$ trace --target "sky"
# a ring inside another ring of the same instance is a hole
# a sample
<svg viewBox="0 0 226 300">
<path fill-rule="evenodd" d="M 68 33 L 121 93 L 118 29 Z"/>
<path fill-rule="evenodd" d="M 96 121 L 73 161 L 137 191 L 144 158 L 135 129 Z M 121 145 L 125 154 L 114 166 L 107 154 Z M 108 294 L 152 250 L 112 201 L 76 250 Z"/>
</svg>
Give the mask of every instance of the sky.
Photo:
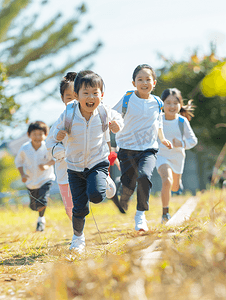
<svg viewBox="0 0 226 300">
<path fill-rule="evenodd" d="M 210 42 L 213 41 L 217 44 L 217 57 L 226 57 L 226 1 L 224 0 L 182 0 L 160 0 L 156 1 L 150 0 L 84 0 L 88 11 L 81 19 L 83 24 L 88 23 L 92 24 L 93 28 L 81 43 L 78 49 L 78 53 L 89 48 L 98 41 L 102 41 L 103 46 L 99 52 L 90 59 L 94 64 L 92 70 L 101 75 L 105 83 L 105 89 L 104 102 L 111 107 L 118 102 L 127 90 L 133 89 L 132 83 L 132 75 L 133 71 L 138 64 L 147 63 L 151 65 L 155 69 L 161 67 L 163 63 L 159 58 L 158 53 L 173 61 L 188 60 L 192 53 L 197 50 L 200 57 L 204 55 L 210 54 Z M 60 101 L 50 100 L 44 104 L 40 104 L 39 110 L 35 109 L 30 115 L 30 121 L 41 119 L 50 125 L 56 120 L 65 107 L 58 97 Z M 46 18 L 50 17 L 56 10 L 62 10 L 67 16 L 74 12 L 70 9 L 72 1 L 68 0 L 61 1 L 57 0 L 52 0 L 52 6 L 51 11 L 46 11 Z M 77 70 L 70 71 L 78 71 L 83 69 L 87 63 L 84 62 L 77 66 Z M 77 2 L 73 0 L 73 6 Z M 79 6 L 81 2 L 77 1 Z"/>
</svg>

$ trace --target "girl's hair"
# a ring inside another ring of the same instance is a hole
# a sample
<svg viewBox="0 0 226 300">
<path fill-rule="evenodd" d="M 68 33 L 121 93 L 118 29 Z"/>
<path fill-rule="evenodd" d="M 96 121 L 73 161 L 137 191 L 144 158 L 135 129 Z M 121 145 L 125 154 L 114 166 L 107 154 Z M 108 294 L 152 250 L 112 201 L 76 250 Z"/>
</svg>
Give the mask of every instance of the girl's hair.
<svg viewBox="0 0 226 300">
<path fill-rule="evenodd" d="M 63 78 L 60 83 L 60 93 L 63 97 L 65 91 L 69 86 L 69 85 L 72 81 L 73 83 L 77 74 L 76 72 L 68 72 Z"/>
<path fill-rule="evenodd" d="M 169 88 L 165 90 L 164 90 L 161 96 L 162 101 L 165 101 L 169 95 L 176 97 L 176 98 L 180 104 L 181 105 L 180 114 L 187 118 L 190 122 L 193 116 L 194 118 L 194 116 L 193 112 L 195 107 L 197 107 L 192 104 L 192 99 L 187 102 L 187 105 L 184 105 L 183 99 L 180 91 L 176 88 Z"/>
<path fill-rule="evenodd" d="M 135 81 L 135 79 L 139 71 L 143 69 L 150 69 L 154 80 L 157 80 L 157 76 L 156 76 L 155 72 L 151 66 L 147 64 L 140 64 L 142 65 L 138 65 L 135 69 L 132 76 L 133 81 Z"/>
<path fill-rule="evenodd" d="M 85 87 L 89 86 L 94 87 L 99 87 L 102 93 L 104 89 L 104 83 L 102 77 L 92 71 L 88 70 L 84 70 L 86 71 L 80 71 L 77 75 L 74 82 L 74 92 L 78 94 L 83 84 L 84 84 Z"/>
<path fill-rule="evenodd" d="M 27 130 L 28 135 L 30 135 L 32 131 L 37 130 L 41 130 L 43 131 L 45 135 L 47 135 L 49 131 L 49 128 L 47 124 L 41 121 L 35 121 L 37 122 L 30 123 L 29 127 L 28 128 L 28 132 Z"/>
</svg>

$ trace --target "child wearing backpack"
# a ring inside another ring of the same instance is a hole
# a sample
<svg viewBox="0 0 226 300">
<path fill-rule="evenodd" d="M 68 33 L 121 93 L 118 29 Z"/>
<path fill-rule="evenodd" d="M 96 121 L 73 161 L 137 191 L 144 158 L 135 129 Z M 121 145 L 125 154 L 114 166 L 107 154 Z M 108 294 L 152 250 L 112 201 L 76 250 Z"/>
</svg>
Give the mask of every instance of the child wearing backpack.
<svg viewBox="0 0 226 300">
<path fill-rule="evenodd" d="M 185 159 L 185 151 L 194 147 L 197 143 L 197 139 L 191 127 L 189 122 L 193 116 L 192 112 L 194 109 L 190 99 L 187 105 L 183 105 L 183 99 L 179 90 L 174 88 L 164 90 L 161 96 L 164 103 L 163 125 L 164 133 L 167 139 L 170 140 L 173 145 L 173 149 L 169 150 L 161 145 L 159 147 L 156 166 L 158 172 L 161 177 L 162 183 L 161 197 L 163 210 L 162 219 L 162 223 L 167 222 L 171 217 L 169 213 L 169 203 L 171 195 L 171 191 L 176 194 L 182 192 L 180 185 L 181 185 L 181 179 L 184 167 Z"/>
<path fill-rule="evenodd" d="M 113 108 L 124 115 L 124 128 L 120 132 L 116 134 L 116 142 L 119 148 L 118 157 L 120 162 L 121 170 L 122 194 L 121 192 L 120 204 L 124 210 L 128 210 L 128 203 L 135 189 L 137 182 L 137 210 L 135 216 L 135 230 L 140 231 L 148 231 L 147 222 L 145 216 L 145 211 L 149 210 L 149 197 L 152 185 L 151 178 L 156 162 L 156 154 L 158 151 L 158 144 L 157 140 L 158 136 L 163 145 L 171 149 L 172 145 L 170 141 L 166 140 L 163 131 L 162 126 L 161 109 L 163 105 L 160 98 L 152 95 L 151 93 L 157 83 L 155 71 L 149 65 L 143 64 L 136 67 L 133 73 L 133 84 L 136 90 L 128 93 Z"/>
<path fill-rule="evenodd" d="M 104 106 L 101 102 L 104 94 L 104 83 L 101 77 L 96 73 L 87 70 L 79 72 L 76 77 L 74 83 L 74 95 L 78 102 L 71 103 L 67 105 L 67 109 L 63 112 L 55 124 L 55 130 L 53 134 L 53 138 L 56 142 L 60 142 L 66 139 L 65 146 L 66 151 L 65 156 L 66 157 L 68 177 L 73 203 L 72 217 L 73 233 L 74 233 L 71 244 L 70 250 L 74 250 L 78 253 L 83 253 L 85 246 L 85 238 L 84 234 L 85 216 L 89 214 L 89 202 L 98 203 L 104 200 L 106 196 L 107 178 L 109 179 L 108 173 L 109 161 L 108 162 L 109 148 L 107 142 L 110 142 L 109 128 L 114 134 L 123 128 L 123 120 L 120 114 L 113 110 Z"/>
<path fill-rule="evenodd" d="M 67 141 L 63 141 L 58 144 L 54 142 L 52 146 L 51 144 L 52 136 L 54 132 L 55 128 L 55 123 L 51 127 L 50 131 L 46 140 L 46 144 L 48 149 L 50 148 L 53 156 L 55 160 L 55 166 L 56 178 L 59 188 L 60 192 L 65 208 L 66 213 L 71 221 L 72 219 L 72 211 L 73 205 L 71 193 L 68 181 L 67 170 L 67 164 L 65 160 L 64 161 L 65 155 L 65 148 L 64 143 Z M 74 80 L 77 74 L 76 72 L 68 72 L 63 78 L 60 83 L 60 92 L 63 103 L 67 106 L 68 103 L 75 100 L 74 91 Z"/>
</svg>

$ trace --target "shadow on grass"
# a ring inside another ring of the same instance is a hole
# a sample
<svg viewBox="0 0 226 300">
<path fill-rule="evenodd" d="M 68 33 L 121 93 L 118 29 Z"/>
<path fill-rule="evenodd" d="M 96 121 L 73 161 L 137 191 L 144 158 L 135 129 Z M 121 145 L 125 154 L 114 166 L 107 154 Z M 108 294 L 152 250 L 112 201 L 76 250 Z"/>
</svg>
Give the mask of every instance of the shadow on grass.
<svg viewBox="0 0 226 300">
<path fill-rule="evenodd" d="M 43 256 L 44 255 L 35 255 L 37 256 L 31 255 L 22 256 L 20 255 L 15 255 L 11 258 L 10 258 L 3 260 L 0 262 L 0 266 L 16 266 L 27 265 L 31 265 L 35 263 L 37 259 Z"/>
</svg>

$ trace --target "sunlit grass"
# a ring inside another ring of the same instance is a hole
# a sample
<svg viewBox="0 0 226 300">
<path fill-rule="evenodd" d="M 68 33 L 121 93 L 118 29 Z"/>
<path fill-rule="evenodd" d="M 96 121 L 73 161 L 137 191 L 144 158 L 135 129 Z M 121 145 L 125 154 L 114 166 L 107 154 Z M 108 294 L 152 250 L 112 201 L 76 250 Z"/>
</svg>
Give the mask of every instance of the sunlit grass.
<svg viewBox="0 0 226 300">
<path fill-rule="evenodd" d="M 85 226 L 86 250 L 84 254 L 79 256 L 69 250 L 69 246 L 72 236 L 72 227 L 61 202 L 51 203 L 46 212 L 46 228 L 44 232 L 35 232 L 37 213 L 32 211 L 27 207 L 17 206 L 0 211 L 0 294 L 7 295 L 16 295 L 17 299 L 103 299 L 222 299 L 226 280 L 225 256 L 226 252 L 226 217 L 225 192 L 219 191 L 213 191 L 198 195 L 199 202 L 189 221 L 180 226 L 168 228 L 160 224 L 162 211 L 160 198 L 151 196 L 149 210 L 146 214 L 150 231 L 144 234 L 139 234 L 134 231 L 134 216 L 136 208 L 135 198 L 131 201 L 127 215 L 120 214 L 118 210 L 110 200 L 98 205 L 91 204 L 90 213 L 87 217 Z M 141 250 L 151 245 L 156 240 L 160 241 L 157 251 L 162 251 L 162 258 L 156 266 L 144 270 L 141 263 Z M 172 197 L 170 212 L 172 216 L 191 195 Z"/>
</svg>

